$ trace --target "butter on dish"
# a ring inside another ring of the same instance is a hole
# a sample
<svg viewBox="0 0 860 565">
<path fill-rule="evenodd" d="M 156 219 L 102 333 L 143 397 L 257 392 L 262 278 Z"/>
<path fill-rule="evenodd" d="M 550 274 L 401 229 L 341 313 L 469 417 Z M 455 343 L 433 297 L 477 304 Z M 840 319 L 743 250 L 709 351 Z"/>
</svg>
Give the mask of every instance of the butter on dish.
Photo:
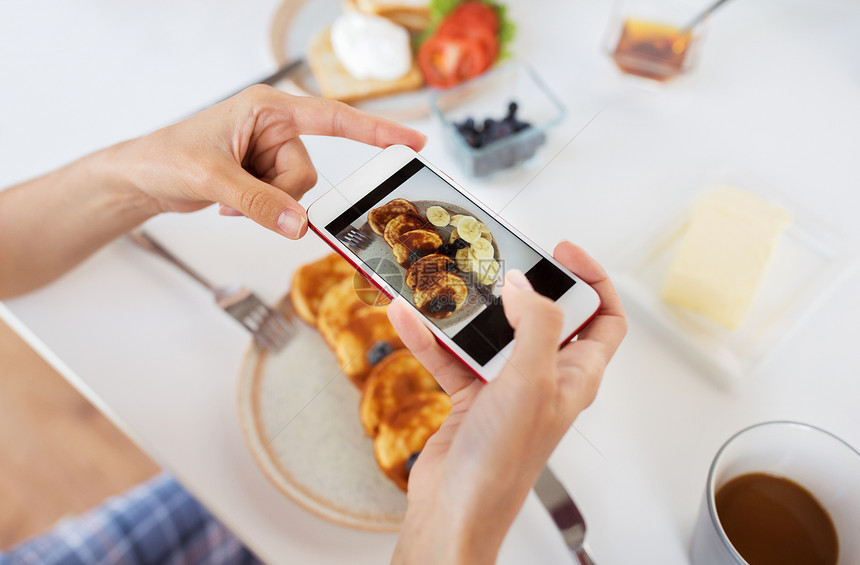
<svg viewBox="0 0 860 565">
<path fill-rule="evenodd" d="M 754 301 L 768 268 L 775 248 L 782 234 L 792 221 L 791 213 L 753 194 L 731 187 L 723 187 L 702 197 L 694 206 L 679 248 L 663 285 L 662 294 L 663 301 L 703 313 L 725 327 L 735 329 L 741 325 Z"/>
</svg>

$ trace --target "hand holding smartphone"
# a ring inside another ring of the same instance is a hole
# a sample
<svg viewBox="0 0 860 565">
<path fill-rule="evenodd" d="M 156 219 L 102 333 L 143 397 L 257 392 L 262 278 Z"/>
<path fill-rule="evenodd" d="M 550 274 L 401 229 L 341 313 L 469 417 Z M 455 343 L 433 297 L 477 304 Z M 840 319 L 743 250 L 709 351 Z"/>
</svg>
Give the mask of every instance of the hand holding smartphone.
<svg viewBox="0 0 860 565">
<path fill-rule="evenodd" d="M 389 297 L 403 296 L 419 313 L 438 341 L 483 380 L 492 380 L 503 367 L 513 347 L 514 332 L 506 320 L 499 294 L 506 270 L 520 269 L 537 292 L 557 302 L 565 316 L 562 345 L 570 340 L 596 314 L 601 302 L 594 290 L 527 239 L 408 147 L 391 145 L 311 205 L 308 210 L 309 226 Z"/>
</svg>

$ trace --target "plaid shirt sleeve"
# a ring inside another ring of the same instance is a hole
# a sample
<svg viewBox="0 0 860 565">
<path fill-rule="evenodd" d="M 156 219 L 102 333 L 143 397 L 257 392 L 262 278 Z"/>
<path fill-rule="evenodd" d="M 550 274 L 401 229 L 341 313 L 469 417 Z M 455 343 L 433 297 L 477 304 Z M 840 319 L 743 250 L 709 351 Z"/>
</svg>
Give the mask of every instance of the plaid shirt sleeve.
<svg viewBox="0 0 860 565">
<path fill-rule="evenodd" d="M 100 506 L 78 517 L 62 521 L 50 532 L 26 541 L 0 554 L 0 565 L 240 565 L 261 563 L 258 559 L 169 475 L 162 474 L 134 488 L 122 495 L 108 499 Z"/>
</svg>

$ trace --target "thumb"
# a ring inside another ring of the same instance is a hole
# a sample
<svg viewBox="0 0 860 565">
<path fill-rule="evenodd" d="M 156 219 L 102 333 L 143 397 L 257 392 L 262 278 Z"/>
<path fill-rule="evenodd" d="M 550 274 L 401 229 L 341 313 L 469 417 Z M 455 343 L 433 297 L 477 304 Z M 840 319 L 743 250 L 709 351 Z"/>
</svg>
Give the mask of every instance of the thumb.
<svg viewBox="0 0 860 565">
<path fill-rule="evenodd" d="M 515 343 L 513 352 L 508 364 L 515 370 L 504 373 L 517 373 L 527 378 L 533 384 L 539 387 L 539 382 L 547 381 L 548 386 L 552 386 L 554 364 L 563 324 L 563 312 L 554 302 L 534 291 L 523 273 L 517 270 L 512 270 L 507 273 L 505 284 L 502 288 L 502 304 L 508 321 L 515 331 Z"/>
<path fill-rule="evenodd" d="M 306 211 L 296 200 L 286 193 L 240 169 L 231 174 L 229 183 L 219 201 L 223 204 L 232 208 L 264 227 L 292 239 L 298 239 L 305 235 L 308 223 Z"/>
</svg>

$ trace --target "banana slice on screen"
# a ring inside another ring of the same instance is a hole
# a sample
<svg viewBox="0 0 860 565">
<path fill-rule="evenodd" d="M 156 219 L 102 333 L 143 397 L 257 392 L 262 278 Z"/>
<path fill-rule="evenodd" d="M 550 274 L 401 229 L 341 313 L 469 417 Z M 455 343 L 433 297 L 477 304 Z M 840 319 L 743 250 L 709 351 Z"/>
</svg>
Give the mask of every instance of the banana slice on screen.
<svg viewBox="0 0 860 565">
<path fill-rule="evenodd" d="M 491 236 L 491 232 L 489 228 L 483 223 L 479 222 L 482 236 L 484 236 L 489 239 Z"/>
<path fill-rule="evenodd" d="M 486 239 L 482 237 L 470 245 L 471 254 L 477 259 L 482 260 L 494 259 L 494 246 Z"/>
<path fill-rule="evenodd" d="M 500 271 L 500 265 L 496 260 L 492 259 L 483 260 L 472 257 L 472 268 L 479 283 L 490 286 L 497 281 Z"/>
<path fill-rule="evenodd" d="M 451 218 L 449 213 L 443 208 L 439 206 L 431 206 L 426 211 L 427 218 L 432 225 L 439 227 L 443 227 L 448 226 Z"/>
<path fill-rule="evenodd" d="M 449 221 L 449 225 L 456 227 L 461 219 L 467 216 L 460 214 L 456 214 L 452 216 L 451 216 Z"/>
<path fill-rule="evenodd" d="M 464 248 L 458 250 L 455 255 L 455 261 L 458 269 L 463 272 L 467 273 L 472 271 L 473 259 L 470 253 L 470 248 Z"/>
<path fill-rule="evenodd" d="M 449 239 L 449 243 L 453 243 L 459 238 L 459 234 L 457 228 L 455 227 L 452 231 Z"/>
<path fill-rule="evenodd" d="M 457 229 L 460 237 L 469 243 L 473 243 L 481 238 L 481 228 L 480 230 L 481 223 L 473 217 L 467 216 L 458 221 Z"/>
</svg>

